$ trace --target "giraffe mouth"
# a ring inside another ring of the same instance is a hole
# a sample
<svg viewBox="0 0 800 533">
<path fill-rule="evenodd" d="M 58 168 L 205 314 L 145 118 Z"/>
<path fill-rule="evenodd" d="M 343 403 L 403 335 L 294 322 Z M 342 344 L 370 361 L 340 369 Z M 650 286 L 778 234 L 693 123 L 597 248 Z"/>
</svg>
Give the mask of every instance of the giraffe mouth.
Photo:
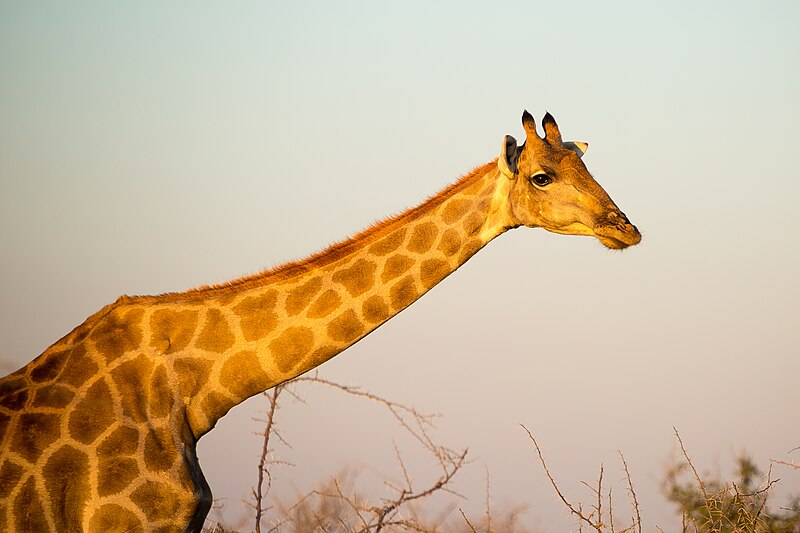
<svg viewBox="0 0 800 533">
<path fill-rule="evenodd" d="M 625 215 L 621 213 L 612 212 L 607 215 L 605 220 L 599 223 L 593 228 L 593 232 L 603 245 L 611 249 L 623 249 L 638 244 L 642 238 L 641 234 L 635 225 L 631 224 Z"/>
</svg>

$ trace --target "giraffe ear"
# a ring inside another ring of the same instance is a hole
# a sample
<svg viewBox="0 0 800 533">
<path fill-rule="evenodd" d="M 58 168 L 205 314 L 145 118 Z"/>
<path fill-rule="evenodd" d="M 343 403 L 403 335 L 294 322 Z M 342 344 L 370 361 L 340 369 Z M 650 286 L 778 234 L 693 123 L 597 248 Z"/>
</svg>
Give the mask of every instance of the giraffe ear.
<svg viewBox="0 0 800 533">
<path fill-rule="evenodd" d="M 588 148 L 588 143 L 584 142 L 576 141 L 567 141 L 563 143 L 563 147 L 569 149 L 577 153 L 581 158 Z"/>
<path fill-rule="evenodd" d="M 498 166 L 503 174 L 510 178 L 513 178 L 517 172 L 518 159 L 520 150 L 519 150 L 516 139 L 510 135 L 506 135 L 504 139 L 500 156 L 498 159 Z"/>
</svg>

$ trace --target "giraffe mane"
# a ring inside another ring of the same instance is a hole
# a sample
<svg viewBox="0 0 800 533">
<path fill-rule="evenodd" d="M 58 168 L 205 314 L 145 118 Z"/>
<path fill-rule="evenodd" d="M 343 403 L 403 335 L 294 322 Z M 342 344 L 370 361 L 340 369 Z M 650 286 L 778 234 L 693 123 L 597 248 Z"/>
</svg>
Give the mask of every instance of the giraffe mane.
<svg viewBox="0 0 800 533">
<path fill-rule="evenodd" d="M 452 195 L 465 188 L 476 178 L 484 175 L 497 166 L 497 158 L 489 162 L 474 168 L 455 182 L 445 187 L 416 207 L 379 221 L 350 237 L 335 243 L 301 260 L 287 262 L 264 270 L 258 273 L 245 276 L 229 281 L 217 284 L 199 286 L 182 292 L 173 292 L 150 296 L 122 296 L 115 303 L 188 300 L 219 296 L 249 288 L 257 288 L 272 282 L 287 280 L 313 269 L 332 263 L 348 255 L 360 247 L 366 246 L 386 235 L 398 226 L 440 205 Z"/>
</svg>

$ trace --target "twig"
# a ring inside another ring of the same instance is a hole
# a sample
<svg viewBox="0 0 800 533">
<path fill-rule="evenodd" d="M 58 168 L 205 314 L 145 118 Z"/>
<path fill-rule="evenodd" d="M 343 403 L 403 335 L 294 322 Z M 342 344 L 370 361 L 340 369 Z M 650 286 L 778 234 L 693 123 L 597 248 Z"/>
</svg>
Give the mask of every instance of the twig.
<svg viewBox="0 0 800 533">
<path fill-rule="evenodd" d="M 488 468 L 484 462 L 485 471 L 486 475 L 486 500 L 485 504 L 486 506 L 485 510 L 486 516 L 486 529 L 487 533 L 490 533 L 492 529 L 491 524 L 490 499 L 490 483 L 489 472 Z"/>
<path fill-rule="evenodd" d="M 563 495 L 557 485 L 554 479 L 550 473 L 542 454 L 539 446 L 532 434 L 525 425 L 521 424 L 520 425 L 527 433 L 530 439 L 533 443 L 540 461 L 551 484 L 554 488 L 557 494 L 562 501 L 575 516 L 592 527 L 600 533 L 602 533 L 601 524 L 593 522 L 582 513 L 581 510 L 575 508 Z M 579 529 L 581 523 L 579 521 Z"/>
<path fill-rule="evenodd" d="M 459 507 L 458 509 L 460 513 L 472 532 L 473 533 L 477 533 L 477 532 L 475 528 L 471 523 L 461 508 Z"/>
<path fill-rule="evenodd" d="M 788 466 L 796 470 L 800 469 L 800 464 L 799 464 L 792 462 L 783 461 L 783 460 L 770 459 L 770 462 L 776 464 L 785 465 L 783 466 Z"/>
<path fill-rule="evenodd" d="M 598 522 L 602 524 L 602 484 L 604 469 L 603 464 L 601 463 L 599 475 L 598 479 L 597 494 L 597 504 Z"/>
<path fill-rule="evenodd" d="M 638 501 L 627 464 L 622 452 L 618 449 L 618 453 L 623 464 L 623 466 L 626 476 L 628 485 L 628 489 L 631 495 L 633 502 L 636 515 L 635 525 L 638 532 L 641 533 L 642 530 L 641 519 Z"/>
<path fill-rule="evenodd" d="M 354 396 L 366 398 L 384 405 L 401 426 L 413 436 L 425 447 L 439 457 L 442 450 L 452 451 L 436 445 L 427 433 L 427 429 L 433 426 L 432 419 L 440 415 L 430 415 L 422 414 L 414 408 L 389 400 L 363 390 L 356 386 L 345 385 L 314 376 L 305 376 L 294 379 L 292 383 L 306 382 L 322 384 L 342 391 Z M 403 413 L 409 415 L 414 421 L 415 428 L 404 418 Z"/>
<path fill-rule="evenodd" d="M 389 501 L 381 508 L 373 508 L 372 511 L 376 514 L 377 522 L 375 525 L 375 533 L 379 532 L 386 525 L 385 520 L 400 507 L 406 503 L 426 497 L 439 490 L 444 488 L 463 465 L 468 451 L 464 450 L 448 471 L 432 485 L 426 489 L 413 494 L 410 490 L 402 490 L 399 496 L 394 499 Z M 366 528 L 365 533 L 370 528 Z"/>
<path fill-rule="evenodd" d="M 703 495 L 704 502 L 711 528 L 713 530 L 715 521 L 713 517 L 713 513 L 709 504 L 710 499 L 706 490 L 705 484 L 699 475 L 690 458 L 677 429 L 673 427 L 674 432 L 680 445 L 683 456 L 686 458 L 688 466 L 690 467 L 699 486 Z"/>
<path fill-rule="evenodd" d="M 608 511 L 610 527 L 611 527 L 611 531 L 614 532 L 613 512 L 612 495 L 612 489 L 613 488 L 609 487 L 608 492 L 608 497 L 609 511 Z"/>
<path fill-rule="evenodd" d="M 273 388 L 271 396 L 267 396 L 270 402 L 270 408 L 267 415 L 266 425 L 263 434 L 263 444 L 258 466 L 258 476 L 255 494 L 255 529 L 256 533 L 261 533 L 261 521 L 264 510 L 263 500 L 271 486 L 271 476 L 266 467 L 270 436 L 273 430 L 275 413 L 277 406 L 277 399 L 283 389 L 283 385 L 279 385 Z M 264 477 L 265 472 L 267 476 L 267 488 L 263 491 Z"/>
<path fill-rule="evenodd" d="M 337 383 L 314 376 L 307 376 L 294 380 L 290 383 L 305 382 L 322 384 L 351 395 L 380 403 L 388 410 L 402 428 L 412 435 L 419 443 L 435 457 L 441 468 L 441 474 L 432 484 L 421 490 L 413 487 L 412 478 L 397 444 L 393 442 L 403 481 L 398 484 L 385 482 L 386 487 L 395 493 L 393 497 L 382 499 L 379 505 L 371 505 L 359 498 L 354 489 L 341 486 L 335 477 L 327 489 L 311 491 L 289 508 L 282 511 L 284 518 L 269 531 L 276 532 L 284 525 L 292 523 L 301 529 L 312 528 L 317 531 L 346 531 L 352 533 L 381 533 L 391 528 L 422 532 L 432 531 L 429 527 L 425 527 L 415 515 L 413 503 L 426 498 L 435 492 L 440 491 L 456 494 L 449 486 L 454 476 L 466 463 L 467 449 L 458 452 L 436 444 L 428 432 L 433 426 L 433 416 L 422 414 L 414 408 L 391 401 L 356 387 Z M 275 426 L 269 424 L 273 419 L 277 395 L 271 399 L 271 410 L 266 420 L 267 426 L 265 433 L 275 434 Z M 325 501 L 335 502 L 341 512 L 330 512 Z M 311 498 L 320 498 L 320 507 L 310 503 Z M 297 399 L 306 403 L 292 391 L 287 392 Z M 261 466 L 268 464 L 265 453 Z M 259 499 L 256 492 L 257 502 L 261 503 L 264 495 Z M 404 509 L 409 509 L 409 515 L 405 516 Z M 300 520 L 308 520 L 303 524 Z"/>
</svg>

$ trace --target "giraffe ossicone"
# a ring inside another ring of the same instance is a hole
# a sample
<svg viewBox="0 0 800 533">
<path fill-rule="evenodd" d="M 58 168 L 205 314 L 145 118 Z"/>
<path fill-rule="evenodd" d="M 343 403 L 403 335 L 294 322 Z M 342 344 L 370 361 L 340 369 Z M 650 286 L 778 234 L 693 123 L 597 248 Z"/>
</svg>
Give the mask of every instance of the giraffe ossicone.
<svg viewBox="0 0 800 533">
<path fill-rule="evenodd" d="M 225 284 L 158 296 L 122 297 L 93 315 L 20 370 L 0 379 L 0 531 L 200 531 L 211 504 L 211 493 L 196 458 L 196 443 L 226 412 L 249 397 L 312 369 L 349 347 L 419 298 L 497 236 L 518 226 L 539 227 L 557 233 L 594 236 L 608 248 L 621 249 L 638 243 L 642 236 L 588 172 L 581 159 L 587 145 L 563 141 L 555 120 L 548 114 L 543 121 L 544 137 L 539 137 L 534 120 L 526 111 L 522 116 L 527 139 L 521 146 L 509 135 L 503 140 L 500 158 L 474 170 L 427 201 L 308 258 Z"/>
</svg>

